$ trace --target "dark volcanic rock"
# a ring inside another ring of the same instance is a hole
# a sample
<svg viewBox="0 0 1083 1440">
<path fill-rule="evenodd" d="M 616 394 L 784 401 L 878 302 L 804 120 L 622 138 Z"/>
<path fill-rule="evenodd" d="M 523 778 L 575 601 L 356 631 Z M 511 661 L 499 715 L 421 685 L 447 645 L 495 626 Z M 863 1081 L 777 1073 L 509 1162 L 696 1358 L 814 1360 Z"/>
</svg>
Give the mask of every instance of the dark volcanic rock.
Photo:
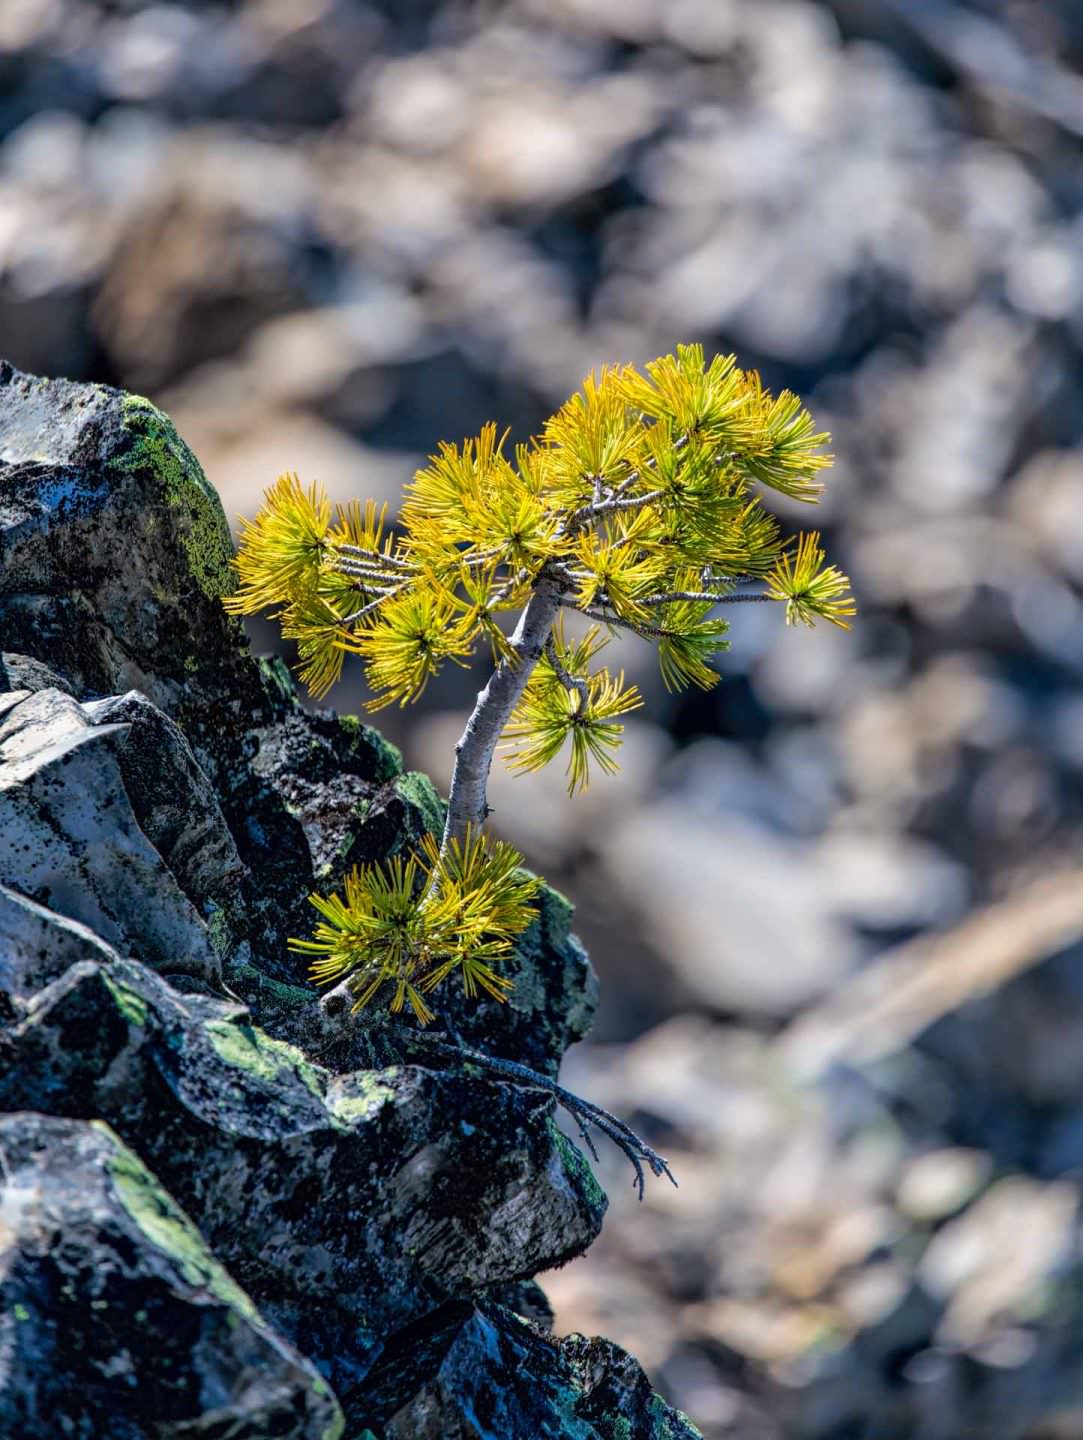
<svg viewBox="0 0 1083 1440">
<path fill-rule="evenodd" d="M 391 1419 L 386 1440 L 501 1440 L 508 1435 L 527 1434 L 534 1440 L 696 1440 L 698 1433 L 686 1418 L 653 1395 L 642 1369 L 630 1356 L 608 1341 L 575 1336 L 557 1342 L 500 1305 L 479 1307 L 454 1333 L 431 1382 Z"/>
<path fill-rule="evenodd" d="M 122 781 L 139 825 L 191 902 L 209 922 L 218 914 L 237 930 L 244 926 L 242 887 L 245 870 L 213 789 L 177 725 L 140 693 L 134 692 L 84 704 L 84 713 L 93 725 L 125 726 L 116 748 Z"/>
<path fill-rule="evenodd" d="M 376 731 L 348 717 L 304 711 L 281 664 L 255 662 L 220 602 L 230 583 L 230 542 L 218 501 L 167 420 L 145 402 L 100 388 L 37 381 L 0 368 L 0 1096 L 0 1440 L 103 1436 L 253 1440 L 422 1435 L 623 1439 L 685 1436 L 623 1356 L 542 1340 L 549 1307 L 530 1277 L 583 1251 L 597 1234 L 607 1202 L 583 1156 L 558 1129 L 545 1091 L 491 1080 L 467 1063 L 429 1069 L 432 1057 L 377 1014 L 330 1043 L 285 940 L 311 927 L 310 890 L 335 887 L 353 865 L 380 862 L 441 827 L 444 806 L 426 776 L 410 772 Z M 565 1048 L 588 1028 L 594 976 L 569 927 L 571 906 L 548 888 L 513 961 L 510 1003 L 470 1006 L 449 990 L 443 1014 L 476 1046 L 555 1073 Z M 470 1428 L 483 1409 L 497 1428 Z"/>
<path fill-rule="evenodd" d="M 130 1149 L 100 1121 L 88 1124 L 36 1114 L 0 1115 L 0 1436 L 9 1437 L 66 1436 L 86 1440 L 229 1436 L 231 1440 L 266 1440 L 272 1436 L 335 1440 L 344 1433 L 342 1413 L 319 1371 L 270 1330 L 253 1303 L 216 1260 L 193 1224 Z"/>
<path fill-rule="evenodd" d="M 0 694 L 13 691 L 35 691 L 52 688 L 74 695 L 72 687 L 55 671 L 31 657 L 15 653 L 2 653 L 0 657 Z"/>
<path fill-rule="evenodd" d="M 181 723 L 193 744 L 215 753 L 267 707 L 256 675 L 243 651 L 240 624 L 226 615 L 219 599 L 231 587 L 229 531 L 218 498 L 168 419 L 146 400 L 101 387 L 35 379 L 2 364 L 0 372 L 0 628 L 6 650 L 23 652 L 61 672 L 78 694 L 109 694 L 137 689 Z"/>
<path fill-rule="evenodd" d="M 450 1298 L 561 1263 L 586 1247 L 598 1232 L 605 1202 L 584 1161 L 553 1126 L 550 1100 L 535 1092 L 409 1067 L 330 1076 L 295 1049 L 250 1026 L 243 1008 L 200 996 L 182 996 L 135 961 L 79 962 L 36 997 L 24 1021 L 0 1037 L 0 1108 L 106 1120 L 132 1145 L 199 1225 L 215 1253 L 283 1331 L 328 1374 L 348 1409 L 389 1335 Z"/>
</svg>

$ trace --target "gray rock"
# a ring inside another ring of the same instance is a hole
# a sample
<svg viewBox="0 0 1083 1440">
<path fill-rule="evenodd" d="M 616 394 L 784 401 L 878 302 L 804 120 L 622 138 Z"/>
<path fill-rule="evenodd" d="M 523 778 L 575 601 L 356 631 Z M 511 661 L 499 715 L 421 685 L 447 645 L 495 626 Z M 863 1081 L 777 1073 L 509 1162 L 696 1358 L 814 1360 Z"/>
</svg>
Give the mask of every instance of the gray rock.
<svg viewBox="0 0 1083 1440">
<path fill-rule="evenodd" d="M 51 688 L 74 694 L 68 682 L 54 670 L 29 656 L 12 653 L 2 653 L 0 657 L 0 693 L 19 691 L 28 692 Z"/>
<path fill-rule="evenodd" d="M 210 1252 L 195 1226 L 137 1157 L 107 1126 L 29 1114 L 0 1115 L 0 1433 L 6 1437 L 68 1436 L 75 1440 L 140 1440 L 152 1434 L 165 1440 L 218 1435 L 237 1440 L 265 1440 L 273 1434 L 303 1440 L 335 1440 L 344 1433 L 342 1413 L 320 1374 L 268 1326 L 253 1303 Z"/>
<path fill-rule="evenodd" d="M 193 744 L 220 756 L 240 730 L 267 709 L 257 675 L 244 649 L 239 623 L 226 615 L 219 600 L 232 587 L 230 535 L 220 504 L 195 458 L 164 415 L 146 400 L 103 387 L 35 379 L 0 364 L 0 464 L 3 480 L 0 508 L 0 627 L 8 650 L 20 651 L 61 672 L 77 693 L 109 694 L 137 689 L 181 724 Z"/>
<path fill-rule="evenodd" d="M 115 951 L 88 927 L 53 911 L 0 884 L 0 1019 L 24 1013 L 32 997 L 80 961 L 108 963 L 118 958 Z"/>
<path fill-rule="evenodd" d="M 217 916 L 238 931 L 245 923 L 242 887 L 246 872 L 213 789 L 178 726 L 138 691 L 86 703 L 82 710 L 93 725 L 124 725 L 125 731 L 117 740 L 117 756 L 124 786 L 139 825 L 189 899 L 209 922 Z M 211 924 L 212 941 L 221 927 Z"/>
<path fill-rule="evenodd" d="M 127 725 L 91 725 L 78 703 L 62 691 L 42 690 L 12 705 L 0 719 L 0 881 L 91 929 L 105 941 L 164 970 L 214 978 L 220 967 L 205 924 L 139 825 L 124 785 L 121 755 L 127 735 Z"/>
</svg>

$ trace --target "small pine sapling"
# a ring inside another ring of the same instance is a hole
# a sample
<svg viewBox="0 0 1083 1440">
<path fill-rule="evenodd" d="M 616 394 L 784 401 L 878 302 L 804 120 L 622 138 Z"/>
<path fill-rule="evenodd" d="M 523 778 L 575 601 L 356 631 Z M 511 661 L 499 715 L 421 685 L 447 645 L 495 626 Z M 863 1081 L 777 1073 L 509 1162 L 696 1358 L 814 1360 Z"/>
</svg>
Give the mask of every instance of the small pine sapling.
<svg viewBox="0 0 1083 1440">
<path fill-rule="evenodd" d="M 460 446 L 445 444 L 408 486 L 398 534 L 389 533 L 374 503 L 332 506 L 323 491 L 287 473 L 268 490 L 256 519 L 244 522 L 236 566 L 240 585 L 225 605 L 238 615 L 275 607 L 284 635 L 297 641 L 301 678 L 318 698 L 339 679 L 346 653 L 360 654 L 374 697 L 369 708 L 416 700 L 445 661 L 466 665 L 480 644 L 491 650 L 493 666 L 457 744 L 442 838 L 426 837 L 420 853 L 352 871 L 339 895 L 310 897 L 320 916 L 312 937 L 290 943 L 310 958 L 313 981 L 333 988 L 320 1004 L 328 1018 L 384 1002 L 391 1013 L 411 1011 L 427 1043 L 554 1094 L 575 1116 L 586 1139 L 591 1124 L 610 1136 L 632 1160 L 642 1195 L 643 1160 L 659 1175 L 667 1165 L 617 1119 L 515 1062 L 497 1059 L 430 1030 L 432 993 L 456 973 L 466 993 L 505 998 L 512 984 L 502 968 L 532 917 L 537 884 L 512 846 L 485 836 L 487 779 L 498 745 L 516 771 L 538 770 L 566 751 L 569 793 L 586 788 L 592 766 L 613 773 L 626 715 L 642 703 L 637 689 L 597 659 L 615 631 L 625 630 L 656 646 L 663 681 L 669 689 L 717 684 L 710 660 L 728 645 L 720 607 L 774 601 L 784 605 L 787 623 L 826 621 L 846 629 L 855 610 L 845 575 L 826 562 L 817 531 L 787 538 L 760 496 L 763 487 L 805 503 L 819 499 L 828 439 L 791 392 L 774 396 L 730 355 L 705 362 L 701 346 L 688 345 L 637 370 L 627 366 L 592 375 L 532 441 L 508 453 L 493 424 Z M 584 634 L 569 635 L 564 618 L 569 612 L 590 622 Z"/>
</svg>

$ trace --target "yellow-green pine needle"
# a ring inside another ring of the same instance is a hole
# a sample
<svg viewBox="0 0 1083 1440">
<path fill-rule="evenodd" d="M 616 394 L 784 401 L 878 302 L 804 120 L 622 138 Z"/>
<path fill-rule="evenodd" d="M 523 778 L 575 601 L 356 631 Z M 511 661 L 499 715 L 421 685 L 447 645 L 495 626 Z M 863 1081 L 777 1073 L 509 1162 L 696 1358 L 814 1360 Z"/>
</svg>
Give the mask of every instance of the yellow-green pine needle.
<svg viewBox="0 0 1083 1440">
<path fill-rule="evenodd" d="M 799 537 L 796 546 L 780 557 L 768 580 L 768 593 L 772 599 L 786 602 L 786 622 L 793 625 L 799 621 L 812 626 L 817 618 L 825 619 L 842 629 L 850 629 L 849 619 L 856 613 L 856 605 L 849 591 L 849 580 L 837 567 L 825 565 L 825 554 L 819 544 L 819 532 L 809 532 Z"/>
<path fill-rule="evenodd" d="M 305 490 L 294 473 L 285 473 L 265 492 L 263 505 L 253 522 L 241 517 L 241 543 L 233 563 L 240 581 L 237 591 L 223 602 L 228 611 L 237 614 L 255 613 L 267 606 L 291 600 L 300 590 L 311 584 L 320 566 L 332 517 L 331 505 L 323 488 L 315 483 Z"/>
<path fill-rule="evenodd" d="M 552 637 L 559 670 L 573 683 L 568 687 L 547 654 L 541 658 L 505 731 L 501 745 L 510 768 L 522 772 L 536 771 L 553 760 L 568 740 L 570 744 L 567 772 L 569 795 L 587 788 L 593 759 L 605 773 L 613 773 L 618 768 L 613 754 L 621 745 L 624 727 L 616 719 L 643 704 L 636 686 L 625 687 L 623 671 L 614 677 L 604 668 L 592 675 L 588 670 L 589 661 L 606 642 L 594 626 L 581 641 L 568 646 L 559 622 Z"/>
<path fill-rule="evenodd" d="M 467 996 L 476 996 L 480 989 L 499 1000 L 505 999 L 514 982 L 493 968 L 511 956 L 515 939 L 535 918 L 532 904 L 541 882 L 521 869 L 521 855 L 505 842 L 492 843 L 472 827 L 462 840 L 452 840 L 442 856 L 435 839 L 426 836 L 420 856 L 394 857 L 383 866 L 358 867 L 346 877 L 343 894 L 309 897 L 321 918 L 311 940 L 290 940 L 292 950 L 311 956 L 310 976 L 318 985 L 346 982 L 359 1010 L 385 991 L 389 1010 L 396 1013 L 408 1006 L 423 1026 L 434 1017 L 423 996 L 457 970 Z"/>
</svg>

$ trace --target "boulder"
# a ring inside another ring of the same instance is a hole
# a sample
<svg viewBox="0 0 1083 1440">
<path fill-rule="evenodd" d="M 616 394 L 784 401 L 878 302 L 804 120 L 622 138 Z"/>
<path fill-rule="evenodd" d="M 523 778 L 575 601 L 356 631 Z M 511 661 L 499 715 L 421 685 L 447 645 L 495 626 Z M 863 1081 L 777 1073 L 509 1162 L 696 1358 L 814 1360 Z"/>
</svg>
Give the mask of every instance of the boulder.
<svg viewBox="0 0 1083 1440">
<path fill-rule="evenodd" d="M 70 694 L 47 688 L 32 694 L 15 690 L 0 699 L 0 881 L 93 930 L 100 937 L 166 971 L 184 972 L 210 979 L 218 975 L 219 963 L 206 924 L 139 824 L 123 779 L 129 736 L 128 724 L 94 724 Z"/>
<path fill-rule="evenodd" d="M 151 1434 L 164 1440 L 227 1434 L 234 1440 L 287 1436 L 300 1440 L 335 1440 L 343 1434 L 342 1412 L 319 1372 L 269 1327 L 253 1302 L 215 1259 L 194 1224 L 126 1145 L 105 1124 L 18 1113 L 0 1115 L 0 1435 L 14 1437 L 66 1435 L 75 1440 L 141 1440 Z"/>
</svg>

